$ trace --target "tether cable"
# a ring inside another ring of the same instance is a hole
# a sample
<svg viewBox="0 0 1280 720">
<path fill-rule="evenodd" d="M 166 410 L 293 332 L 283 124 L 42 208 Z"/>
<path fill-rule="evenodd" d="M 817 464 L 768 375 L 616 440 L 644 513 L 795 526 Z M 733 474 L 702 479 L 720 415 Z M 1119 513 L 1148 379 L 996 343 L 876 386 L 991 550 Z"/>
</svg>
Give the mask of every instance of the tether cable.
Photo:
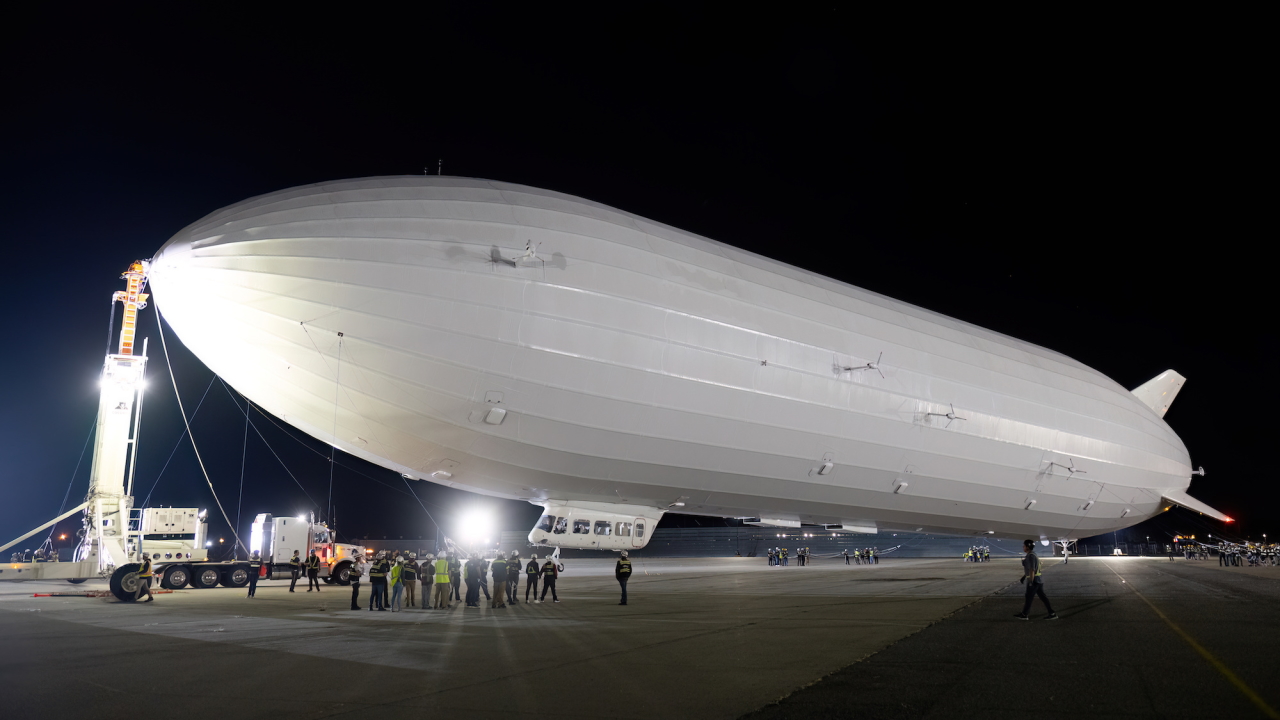
<svg viewBox="0 0 1280 720">
<path fill-rule="evenodd" d="M 167 365 L 180 412 L 183 418 L 187 436 L 191 441 L 194 452 L 207 484 L 224 520 L 231 529 L 237 544 L 244 549 L 247 557 L 249 551 L 239 537 L 237 529 L 231 522 L 217 495 L 190 429 L 189 422 L 185 413 L 168 352 L 163 327 L 164 322 L 158 313 L 157 323 Z"/>
</svg>

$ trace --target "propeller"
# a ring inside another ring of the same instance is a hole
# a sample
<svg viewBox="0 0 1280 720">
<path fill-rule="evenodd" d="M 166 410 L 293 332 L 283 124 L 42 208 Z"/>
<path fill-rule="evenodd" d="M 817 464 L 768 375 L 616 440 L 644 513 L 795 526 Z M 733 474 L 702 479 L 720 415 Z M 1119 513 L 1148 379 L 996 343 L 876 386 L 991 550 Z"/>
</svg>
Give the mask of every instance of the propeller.
<svg viewBox="0 0 1280 720">
<path fill-rule="evenodd" d="M 944 417 L 948 419 L 947 423 L 944 427 L 944 429 L 950 426 L 953 421 L 958 420 L 962 421 L 967 420 L 967 418 L 961 417 L 956 414 L 953 404 L 950 404 L 950 411 L 946 413 L 926 413 L 926 416 L 933 416 Z"/>
<path fill-rule="evenodd" d="M 875 370 L 883 378 L 885 377 L 879 366 L 883 356 L 883 352 L 881 352 L 876 361 L 867 363 L 860 366 L 845 366 L 837 363 L 833 355 L 833 369 L 836 375 L 848 372 L 870 370 Z"/>
</svg>

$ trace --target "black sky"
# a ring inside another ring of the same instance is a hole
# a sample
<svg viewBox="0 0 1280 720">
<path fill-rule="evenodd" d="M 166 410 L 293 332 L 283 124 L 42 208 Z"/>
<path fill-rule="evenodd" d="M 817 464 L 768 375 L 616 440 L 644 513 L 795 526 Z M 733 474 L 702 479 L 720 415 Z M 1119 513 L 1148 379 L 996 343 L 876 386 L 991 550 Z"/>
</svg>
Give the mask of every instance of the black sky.
<svg viewBox="0 0 1280 720">
<path fill-rule="evenodd" d="M 1251 30 L 1257 19 L 1187 15 L 871 17 L 840 7 L 795 4 L 770 12 L 684 3 L 556 15 L 540 10 L 433 6 L 413 11 L 298 10 L 274 16 L 249 7 L 82 9 L 62 5 L 6 21 L 0 179 L 8 276 L 9 345 L 0 362 L 0 536 L 12 537 L 55 514 L 93 419 L 111 293 L 130 260 L 148 257 L 179 228 L 233 201 L 298 184 L 358 176 L 420 173 L 443 157 L 445 174 L 500 179 L 590 198 L 1066 353 L 1132 388 L 1170 367 L 1190 378 L 1167 418 L 1209 475 L 1192 483 L 1193 494 L 1237 517 L 1242 535 L 1273 530 L 1280 493 L 1265 466 L 1273 444 L 1269 400 L 1277 347 L 1272 223 L 1258 221 L 1274 194 L 1270 59 Z M 310 502 L 251 428 L 241 515 L 325 508 L 329 468 L 319 443 L 292 440 L 263 418 L 256 426 L 314 500 Z M 353 536 L 415 537 L 435 531 L 398 476 L 349 457 L 334 471 L 338 527 Z M 219 493 L 235 515 L 245 422 L 216 380 L 194 426 Z M 154 311 L 147 311 L 142 332 L 153 340 L 151 381 L 138 474 L 140 499 L 155 482 L 182 430 L 156 341 Z M 206 507 L 212 501 L 186 444 L 161 477 L 151 503 Z M 182 348 L 170 346 L 188 413 L 211 381 L 211 373 Z M 441 519 L 480 499 L 423 483 L 414 488 Z M 1181 513 L 1147 524 L 1156 530 L 1200 530 L 1199 520 Z M 537 510 L 511 505 L 500 508 L 510 529 L 523 529 Z M 67 501 L 77 503 L 87 486 L 87 455 Z"/>
</svg>

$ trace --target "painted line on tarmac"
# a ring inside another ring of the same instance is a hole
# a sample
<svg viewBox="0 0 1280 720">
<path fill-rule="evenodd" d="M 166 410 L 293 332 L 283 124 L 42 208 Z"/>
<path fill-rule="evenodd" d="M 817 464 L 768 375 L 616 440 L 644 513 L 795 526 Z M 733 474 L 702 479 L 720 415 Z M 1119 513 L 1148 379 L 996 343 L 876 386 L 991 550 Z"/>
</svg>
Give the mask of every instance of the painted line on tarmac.
<svg viewBox="0 0 1280 720">
<path fill-rule="evenodd" d="M 1155 612 L 1157 616 L 1167 624 L 1170 628 L 1218 671 L 1268 717 L 1280 720 L 1280 713 L 1271 707 L 1237 675 L 1224 663 L 1196 641 L 1193 637 L 1177 625 L 1156 606 L 1126 580 L 1108 564 L 1107 566 L 1126 586 Z"/>
</svg>

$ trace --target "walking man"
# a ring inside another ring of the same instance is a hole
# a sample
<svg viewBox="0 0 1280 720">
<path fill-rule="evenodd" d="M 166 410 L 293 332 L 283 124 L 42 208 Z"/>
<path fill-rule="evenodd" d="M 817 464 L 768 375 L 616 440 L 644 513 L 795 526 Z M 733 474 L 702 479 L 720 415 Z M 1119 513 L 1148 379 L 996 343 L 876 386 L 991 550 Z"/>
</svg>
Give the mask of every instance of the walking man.
<svg viewBox="0 0 1280 720">
<path fill-rule="evenodd" d="M 622 550 L 615 568 L 615 576 L 621 587 L 621 600 L 619 605 L 627 605 L 627 584 L 632 572 L 632 566 L 628 556 L 628 551 Z"/>
<path fill-rule="evenodd" d="M 308 592 L 312 591 L 313 586 L 316 592 L 320 591 L 318 580 L 318 574 L 320 562 L 315 550 L 312 549 L 307 559 L 305 564 L 308 581 Z"/>
<path fill-rule="evenodd" d="M 850 565 L 850 557 L 847 549 L 844 549 L 842 552 L 844 559 L 846 565 Z"/>
<path fill-rule="evenodd" d="M 1029 620 L 1029 612 L 1034 598 L 1038 596 L 1048 612 L 1046 619 L 1055 620 L 1059 618 L 1052 609 L 1049 601 L 1043 590 L 1042 573 L 1042 563 L 1034 551 L 1034 541 L 1029 539 L 1024 541 L 1023 549 L 1026 554 L 1022 562 L 1024 573 L 1020 581 L 1026 585 L 1025 601 L 1023 610 L 1014 617 L 1024 620 Z"/>
<path fill-rule="evenodd" d="M 525 595 L 526 599 L 526 603 L 530 602 L 529 597 L 530 590 L 532 589 L 534 603 L 538 601 L 538 582 L 541 574 L 541 570 L 536 553 L 531 558 L 525 569 L 526 575 L 526 590 Z"/>
<path fill-rule="evenodd" d="M 144 602 L 152 602 L 154 599 L 150 591 L 150 586 L 153 574 L 152 567 L 152 562 L 148 553 L 143 553 L 141 566 L 138 572 L 137 580 L 138 584 L 135 593 L 135 603 L 144 595 L 148 598 Z"/>
<path fill-rule="evenodd" d="M 248 570 L 249 572 L 247 598 L 251 598 L 255 597 L 257 584 L 263 564 L 260 555 L 260 551 L 254 550 L 248 564 Z"/>
<path fill-rule="evenodd" d="M 295 592 L 295 587 L 300 575 L 302 567 L 302 562 L 298 550 L 294 550 L 293 555 L 288 564 L 289 564 L 291 575 L 291 582 L 289 592 Z"/>
</svg>

